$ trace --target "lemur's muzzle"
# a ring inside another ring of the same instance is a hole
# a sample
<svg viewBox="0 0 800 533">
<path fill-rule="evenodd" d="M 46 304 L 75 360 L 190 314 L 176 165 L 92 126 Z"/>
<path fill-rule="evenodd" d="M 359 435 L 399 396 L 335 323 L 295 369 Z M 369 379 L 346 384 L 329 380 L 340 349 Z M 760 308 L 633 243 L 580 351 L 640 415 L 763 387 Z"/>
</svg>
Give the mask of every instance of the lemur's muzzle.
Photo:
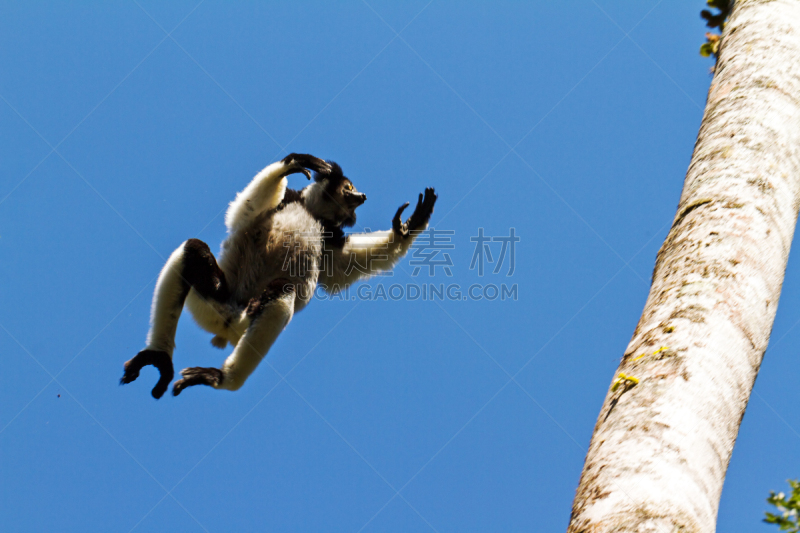
<svg viewBox="0 0 800 533">
<path fill-rule="evenodd" d="M 362 193 L 357 193 L 353 195 L 353 200 L 356 207 L 361 205 L 365 202 L 367 198 L 366 194 Z"/>
</svg>

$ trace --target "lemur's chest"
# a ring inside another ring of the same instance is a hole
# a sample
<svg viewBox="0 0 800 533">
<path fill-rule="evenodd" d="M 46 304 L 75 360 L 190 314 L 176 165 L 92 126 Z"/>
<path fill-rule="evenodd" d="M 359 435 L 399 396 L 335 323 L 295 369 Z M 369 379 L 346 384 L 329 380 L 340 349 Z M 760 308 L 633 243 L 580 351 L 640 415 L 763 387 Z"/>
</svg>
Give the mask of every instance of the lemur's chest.
<svg viewBox="0 0 800 533">
<path fill-rule="evenodd" d="M 300 203 L 292 203 L 279 210 L 266 213 L 247 228 L 229 236 L 223 243 L 219 263 L 227 278 L 234 299 L 241 303 L 261 293 L 271 281 L 282 277 L 306 285 L 316 283 L 323 253 L 325 232 L 322 224 L 312 217 Z"/>
</svg>

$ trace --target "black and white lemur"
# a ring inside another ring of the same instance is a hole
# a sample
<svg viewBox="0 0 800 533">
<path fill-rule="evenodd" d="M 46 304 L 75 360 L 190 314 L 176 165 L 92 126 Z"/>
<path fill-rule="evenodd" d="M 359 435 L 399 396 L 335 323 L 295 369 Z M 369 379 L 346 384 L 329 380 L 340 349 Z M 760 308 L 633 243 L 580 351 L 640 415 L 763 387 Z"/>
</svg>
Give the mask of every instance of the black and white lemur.
<svg viewBox="0 0 800 533">
<path fill-rule="evenodd" d="M 233 345 L 233 351 L 220 368 L 193 367 L 184 369 L 172 389 L 176 396 L 186 387 L 203 384 L 217 389 L 238 390 L 255 369 L 296 312 L 304 308 L 313 296 L 318 284 L 329 292 L 336 292 L 373 273 L 389 270 L 406 254 L 418 231 L 426 228 L 437 198 L 433 188 L 428 188 L 420 196 L 413 214 L 403 223 L 400 216 L 409 203 L 400 206 L 393 219 L 391 230 L 345 235 L 342 228 L 353 226 L 356 220 L 355 209 L 366 201 L 366 195 L 357 191 L 338 164 L 309 155 L 293 153 L 263 169 L 229 206 L 225 219 L 229 235 L 222 244 L 218 262 L 207 244 L 197 239 L 189 239 L 173 252 L 159 275 L 152 302 L 151 321 L 146 348 L 124 364 L 123 384 L 134 382 L 143 366 L 153 365 L 160 371 L 160 379 L 152 390 L 153 397 L 161 398 L 175 375 L 172 360 L 177 324 L 185 304 L 199 325 L 216 336 L 210 342 L 217 348 Z M 313 171 L 314 182 L 300 191 L 287 189 L 287 176 L 300 172 L 310 179 Z"/>
</svg>

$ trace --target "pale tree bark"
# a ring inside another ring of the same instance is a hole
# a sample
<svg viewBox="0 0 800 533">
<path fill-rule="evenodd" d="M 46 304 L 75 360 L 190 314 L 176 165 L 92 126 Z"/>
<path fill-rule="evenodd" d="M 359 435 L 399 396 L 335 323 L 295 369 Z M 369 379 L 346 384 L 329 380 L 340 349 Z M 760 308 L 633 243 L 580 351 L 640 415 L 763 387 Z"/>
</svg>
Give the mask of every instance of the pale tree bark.
<svg viewBox="0 0 800 533">
<path fill-rule="evenodd" d="M 726 28 L 703 119 L 674 223 L 657 257 L 651 290 L 642 316 L 615 375 L 598 420 L 575 499 L 568 532 L 714 532 L 719 500 L 732 449 L 772 329 L 800 201 L 800 0 L 738 0 Z"/>
</svg>

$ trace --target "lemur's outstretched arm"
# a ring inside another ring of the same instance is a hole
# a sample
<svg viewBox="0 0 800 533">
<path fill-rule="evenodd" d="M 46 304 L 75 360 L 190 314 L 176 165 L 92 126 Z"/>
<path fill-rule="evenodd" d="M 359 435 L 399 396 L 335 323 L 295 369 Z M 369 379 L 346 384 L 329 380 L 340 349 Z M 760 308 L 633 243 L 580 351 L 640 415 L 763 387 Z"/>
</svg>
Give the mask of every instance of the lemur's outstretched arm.
<svg viewBox="0 0 800 533">
<path fill-rule="evenodd" d="M 249 303 L 246 313 L 250 321 L 245 333 L 236 345 L 232 353 L 226 360 L 221 369 L 198 367 L 187 368 L 181 371 L 182 379 L 176 381 L 173 387 L 173 395 L 178 396 L 185 387 L 197 385 L 207 385 L 217 389 L 238 390 L 263 359 L 279 335 L 290 321 L 294 312 L 295 289 L 287 280 L 281 279 L 273 282 L 260 298 L 255 298 Z"/>
<path fill-rule="evenodd" d="M 286 177 L 291 174 L 302 173 L 311 179 L 309 170 L 317 172 L 330 172 L 331 167 L 327 162 L 307 154 L 298 154 L 292 153 L 280 161 L 271 164 L 258 173 L 247 187 L 238 194 L 227 210 L 225 218 L 225 223 L 230 233 L 247 226 L 251 222 L 262 213 L 278 206 L 283 199 L 287 185 Z"/>
<path fill-rule="evenodd" d="M 219 267 L 207 244 L 197 239 L 189 239 L 173 252 L 159 275 L 154 294 L 151 312 L 151 323 L 146 348 L 124 364 L 124 374 L 120 381 L 122 385 L 135 380 L 144 366 L 153 365 L 160 371 L 160 379 L 152 391 L 154 398 L 160 398 L 166 390 L 174 375 L 172 356 L 175 345 L 174 339 L 179 319 L 189 290 L 193 288 L 203 299 L 224 302 L 228 297 L 228 288 L 225 275 Z"/>
<path fill-rule="evenodd" d="M 433 188 L 426 188 L 424 194 L 420 194 L 414 212 L 405 222 L 401 222 L 401 215 L 410 203 L 400 206 L 393 219 L 391 230 L 352 234 L 348 235 L 343 250 L 333 254 L 332 276 L 327 277 L 325 289 L 329 292 L 337 292 L 357 281 L 392 269 L 406 254 L 419 232 L 426 229 L 434 208 L 437 196 Z"/>
</svg>

